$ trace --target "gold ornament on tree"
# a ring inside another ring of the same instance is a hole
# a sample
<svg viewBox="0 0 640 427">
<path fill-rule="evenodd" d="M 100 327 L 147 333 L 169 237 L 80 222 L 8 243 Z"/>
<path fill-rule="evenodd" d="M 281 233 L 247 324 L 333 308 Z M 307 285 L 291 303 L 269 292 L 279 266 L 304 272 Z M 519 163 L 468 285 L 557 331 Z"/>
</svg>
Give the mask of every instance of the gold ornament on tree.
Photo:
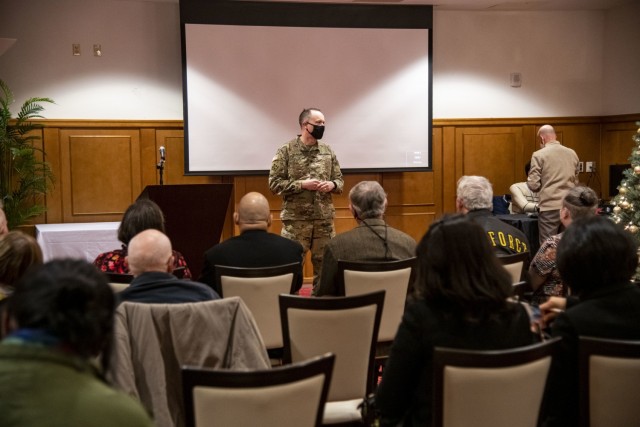
<svg viewBox="0 0 640 427">
<path fill-rule="evenodd" d="M 627 188 L 623 186 L 619 188 L 619 193 L 622 195 L 626 195 L 627 193 Z"/>
<path fill-rule="evenodd" d="M 634 168 L 634 172 L 636 175 L 640 175 L 640 166 L 635 166 Z"/>
<path fill-rule="evenodd" d="M 615 206 L 613 209 L 614 214 L 618 214 L 622 211 L 621 210 L 620 206 Z"/>
<path fill-rule="evenodd" d="M 630 206 L 629 202 L 625 201 L 624 201 L 620 203 L 620 207 L 625 210 L 629 208 Z"/>
<path fill-rule="evenodd" d="M 632 234 L 636 234 L 638 231 L 638 227 L 635 225 L 630 225 L 628 228 L 628 229 Z"/>
</svg>

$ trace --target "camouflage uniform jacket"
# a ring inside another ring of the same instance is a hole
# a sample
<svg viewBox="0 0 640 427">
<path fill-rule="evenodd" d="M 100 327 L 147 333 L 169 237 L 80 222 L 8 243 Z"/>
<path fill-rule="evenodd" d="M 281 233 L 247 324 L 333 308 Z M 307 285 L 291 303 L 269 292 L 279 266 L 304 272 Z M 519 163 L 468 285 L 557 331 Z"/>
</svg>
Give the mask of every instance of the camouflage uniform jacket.
<svg viewBox="0 0 640 427">
<path fill-rule="evenodd" d="M 281 220 L 309 220 L 334 218 L 335 211 L 332 201 L 331 193 L 305 190 L 300 186 L 303 179 L 315 179 L 334 182 L 336 186 L 332 193 L 341 194 L 343 189 L 344 181 L 336 155 L 329 146 L 319 141 L 315 146 L 305 146 L 298 136 L 279 148 L 273 160 L 269 176 L 269 187 L 272 192 L 283 197 L 283 204 L 281 214 Z"/>
</svg>

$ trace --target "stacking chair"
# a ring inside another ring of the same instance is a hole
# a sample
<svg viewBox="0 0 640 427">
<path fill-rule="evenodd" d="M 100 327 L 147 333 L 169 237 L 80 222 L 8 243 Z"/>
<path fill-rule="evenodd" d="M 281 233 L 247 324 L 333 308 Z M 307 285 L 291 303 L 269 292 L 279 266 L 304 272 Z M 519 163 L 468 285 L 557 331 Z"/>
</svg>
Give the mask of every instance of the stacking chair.
<svg viewBox="0 0 640 427">
<path fill-rule="evenodd" d="M 385 294 L 384 307 L 377 342 L 386 342 L 393 341 L 404 312 L 406 300 L 410 282 L 416 263 L 416 257 L 403 260 L 383 262 L 363 262 L 338 260 L 338 272 L 337 291 L 339 296 L 350 296 L 384 290 Z"/>
<path fill-rule="evenodd" d="M 307 298 L 287 295 L 279 295 L 284 345 L 284 363 L 298 362 L 328 352 L 336 354 L 336 362 L 323 419 L 323 425 L 358 425 L 362 423 L 361 415 L 357 407 L 373 388 L 373 367 L 375 347 L 384 301 L 384 290 L 375 293 L 348 297 Z"/>
<path fill-rule="evenodd" d="M 521 253 L 512 254 L 510 255 L 500 256 L 499 259 L 502 263 L 503 267 L 509 272 L 512 278 L 512 283 L 517 283 L 525 280 L 527 276 L 528 269 L 530 260 L 530 252 L 523 252 Z"/>
<path fill-rule="evenodd" d="M 182 367 L 182 384 L 186 423 L 186 427 L 251 427 L 255 426 L 270 427 L 290 426 L 303 427 L 321 426 L 324 407 L 328 392 L 335 356 L 330 353 L 302 362 L 268 370 L 248 371 L 239 371 L 217 370 L 194 367 Z"/>
<path fill-rule="evenodd" d="M 122 273 L 104 272 L 111 287 L 116 293 L 121 291 L 127 288 L 132 281 L 134 277 L 132 274 Z M 182 279 L 184 276 L 185 267 L 183 266 L 175 269 L 172 273 L 174 275 L 178 278 Z"/>
<path fill-rule="evenodd" d="M 441 348 L 435 348 L 433 365 L 434 369 L 434 396 L 433 405 L 434 427 L 536 427 L 553 353 L 558 346 L 559 338 L 542 343 L 513 349 L 492 351 L 481 351 Z"/>
<path fill-rule="evenodd" d="M 580 337 L 579 343 L 580 413 L 580 425 L 584 427 L 623 426 L 640 426 L 640 406 L 637 399 L 640 394 L 640 341 L 624 341 L 586 337 Z"/>
<path fill-rule="evenodd" d="M 278 295 L 284 293 L 295 293 L 299 276 L 302 272 L 300 263 L 293 263 L 279 266 L 259 268 L 244 268 L 216 265 L 216 286 L 219 291 L 220 296 L 224 298 L 236 296 L 240 297 L 252 313 L 260 331 L 266 346 L 272 356 L 277 356 L 277 352 L 272 351 L 283 347 L 282 331 L 278 306 Z"/>
</svg>

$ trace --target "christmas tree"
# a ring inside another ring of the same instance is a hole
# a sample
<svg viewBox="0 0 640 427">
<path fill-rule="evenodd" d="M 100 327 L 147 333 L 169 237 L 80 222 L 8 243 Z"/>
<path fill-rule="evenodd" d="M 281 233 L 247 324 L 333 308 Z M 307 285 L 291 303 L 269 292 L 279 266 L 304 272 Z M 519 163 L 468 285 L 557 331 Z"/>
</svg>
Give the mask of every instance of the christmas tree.
<svg viewBox="0 0 640 427">
<path fill-rule="evenodd" d="M 627 230 L 633 234 L 636 240 L 640 243 L 640 139 L 640 127 L 632 138 L 636 145 L 632 150 L 629 160 L 631 167 L 623 172 L 624 177 L 618 188 L 618 195 L 614 197 L 612 204 L 614 205 L 612 218 L 615 223 L 620 224 Z M 636 122 L 636 125 L 640 126 L 640 122 Z"/>
</svg>

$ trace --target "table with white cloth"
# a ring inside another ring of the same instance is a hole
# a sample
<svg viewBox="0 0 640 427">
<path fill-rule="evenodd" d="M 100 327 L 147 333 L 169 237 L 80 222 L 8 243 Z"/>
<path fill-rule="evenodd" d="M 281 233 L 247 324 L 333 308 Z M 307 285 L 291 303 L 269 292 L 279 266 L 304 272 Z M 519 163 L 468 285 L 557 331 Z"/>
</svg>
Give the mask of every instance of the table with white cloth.
<svg viewBox="0 0 640 427">
<path fill-rule="evenodd" d="M 53 259 L 68 258 L 81 259 L 93 262 L 98 255 L 121 247 L 121 243 L 117 237 L 117 232 L 120 222 L 97 222 L 94 223 L 39 224 L 35 226 L 36 232 L 36 239 L 42 250 L 45 263 Z"/>
</svg>

